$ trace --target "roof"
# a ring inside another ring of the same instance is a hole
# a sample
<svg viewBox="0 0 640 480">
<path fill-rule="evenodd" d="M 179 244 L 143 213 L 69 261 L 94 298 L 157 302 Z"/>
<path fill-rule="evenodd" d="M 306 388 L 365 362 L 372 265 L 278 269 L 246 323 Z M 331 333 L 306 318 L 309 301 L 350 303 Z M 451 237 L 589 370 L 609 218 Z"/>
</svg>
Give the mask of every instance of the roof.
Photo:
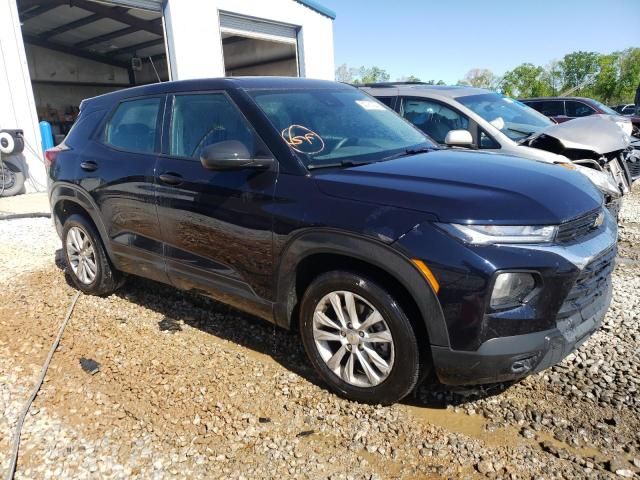
<svg viewBox="0 0 640 480">
<path fill-rule="evenodd" d="M 208 90 L 241 89 L 249 90 L 256 89 L 272 89 L 277 90 L 284 89 L 288 91 L 299 89 L 348 89 L 353 87 L 340 83 L 326 80 L 320 80 L 304 78 L 268 76 L 262 77 L 258 76 L 244 77 L 226 77 L 184 80 L 163 82 L 123 89 L 86 100 L 86 102 L 115 102 L 123 99 L 141 96 L 181 92 Z"/>
<path fill-rule="evenodd" d="M 589 101 L 593 101 L 593 99 L 587 97 L 565 96 L 558 96 L 554 97 L 534 97 L 518 99 L 521 101 L 535 101 L 556 100 L 572 100 Z"/>
<path fill-rule="evenodd" d="M 365 88 L 376 89 L 377 94 L 382 93 L 384 88 L 397 88 L 403 92 L 411 92 L 418 95 L 422 92 L 452 98 L 474 95 L 492 93 L 496 93 L 489 90 L 461 85 L 436 85 L 414 82 L 382 82 L 384 83 L 368 84 L 364 85 Z"/>
<path fill-rule="evenodd" d="M 293 0 L 333 20 L 336 18 L 336 13 L 330 9 L 322 5 L 314 0 Z"/>
</svg>

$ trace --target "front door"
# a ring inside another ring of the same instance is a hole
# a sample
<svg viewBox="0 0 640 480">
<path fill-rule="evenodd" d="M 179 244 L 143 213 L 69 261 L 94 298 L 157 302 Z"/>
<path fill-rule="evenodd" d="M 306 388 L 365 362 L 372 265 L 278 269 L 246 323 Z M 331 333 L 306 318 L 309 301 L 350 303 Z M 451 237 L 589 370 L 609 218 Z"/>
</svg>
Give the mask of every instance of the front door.
<svg viewBox="0 0 640 480">
<path fill-rule="evenodd" d="M 271 155 L 231 98 L 225 92 L 176 94 L 167 107 L 169 122 L 165 129 L 168 146 L 158 164 L 157 206 L 163 238 L 167 272 L 172 282 L 179 288 L 203 291 L 228 303 L 240 303 L 242 308 L 253 311 L 249 304 L 256 304 L 263 312 L 253 310 L 258 314 L 270 312 L 271 285 L 273 272 L 272 257 L 272 219 L 271 208 L 277 176 L 277 164 L 267 171 L 248 168 L 229 170 L 206 170 L 200 162 L 200 157 L 205 147 L 222 141 L 235 140 L 243 143 L 253 156 Z"/>
</svg>

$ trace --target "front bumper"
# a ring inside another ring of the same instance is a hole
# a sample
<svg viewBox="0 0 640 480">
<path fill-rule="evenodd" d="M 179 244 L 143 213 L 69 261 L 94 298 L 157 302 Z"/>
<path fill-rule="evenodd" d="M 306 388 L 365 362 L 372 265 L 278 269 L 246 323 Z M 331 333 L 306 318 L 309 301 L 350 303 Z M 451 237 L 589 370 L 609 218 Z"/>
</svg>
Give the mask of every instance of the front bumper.
<svg viewBox="0 0 640 480">
<path fill-rule="evenodd" d="M 572 352 L 581 346 L 600 326 L 611 301 L 612 293 L 610 284 L 605 293 L 599 301 L 592 316 L 583 321 L 579 313 L 561 326 L 545 331 L 506 337 L 493 338 L 484 343 L 477 351 L 469 352 L 452 350 L 446 347 L 431 346 L 435 370 L 440 382 L 449 385 L 459 385 L 493 383 L 517 380 L 555 365 Z"/>
<path fill-rule="evenodd" d="M 440 283 L 437 297 L 442 309 L 448 335 L 448 342 L 430 342 L 435 372 L 442 383 L 454 385 L 491 383 L 518 379 L 556 364 L 579 346 L 599 327 L 611 301 L 611 277 L 617 251 L 617 222 L 611 214 L 606 214 L 604 225 L 578 240 L 547 245 L 511 245 L 471 246 L 442 237 L 437 231 L 422 227 L 416 235 L 402 238 L 403 245 L 416 249 L 426 244 L 431 252 L 436 252 L 440 262 L 434 258 L 422 257 Z M 535 273 L 540 279 L 539 293 L 525 304 L 504 310 L 494 311 L 489 307 L 493 279 L 499 271 L 524 271 Z"/>
</svg>

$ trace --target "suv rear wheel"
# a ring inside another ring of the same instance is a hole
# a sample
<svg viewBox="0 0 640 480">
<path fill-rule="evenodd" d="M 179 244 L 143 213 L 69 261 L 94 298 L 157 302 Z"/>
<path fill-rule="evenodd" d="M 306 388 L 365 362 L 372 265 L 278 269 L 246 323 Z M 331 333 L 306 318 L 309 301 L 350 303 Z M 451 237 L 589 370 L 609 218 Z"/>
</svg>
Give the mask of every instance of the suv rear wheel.
<svg viewBox="0 0 640 480">
<path fill-rule="evenodd" d="M 397 301 L 384 289 L 374 282 L 360 274 L 342 271 L 334 271 L 322 275 L 313 281 L 304 294 L 300 311 L 300 323 L 302 340 L 311 362 L 332 390 L 350 399 L 362 402 L 388 404 L 398 401 L 408 394 L 416 385 L 420 371 L 418 342 L 412 325 Z"/>
<path fill-rule="evenodd" d="M 70 276 L 75 286 L 84 293 L 96 295 L 108 295 L 114 292 L 120 285 L 121 275 L 111 265 L 105 251 L 100 238 L 94 226 L 82 215 L 74 214 L 65 221 L 62 234 L 63 249 Z"/>
</svg>

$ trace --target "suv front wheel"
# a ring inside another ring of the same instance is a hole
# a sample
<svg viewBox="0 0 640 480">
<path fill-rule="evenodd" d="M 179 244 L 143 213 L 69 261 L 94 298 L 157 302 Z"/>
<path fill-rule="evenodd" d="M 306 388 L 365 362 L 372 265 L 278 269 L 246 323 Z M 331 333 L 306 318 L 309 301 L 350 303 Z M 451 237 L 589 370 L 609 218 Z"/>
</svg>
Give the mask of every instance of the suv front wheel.
<svg viewBox="0 0 640 480">
<path fill-rule="evenodd" d="M 323 274 L 313 281 L 304 294 L 300 310 L 300 326 L 303 343 L 312 364 L 332 390 L 349 399 L 369 403 L 390 404 L 403 398 L 416 386 L 420 371 L 418 342 L 412 325 L 397 301 L 384 289 L 374 282 L 360 274 L 342 271 L 335 271 Z"/>
<path fill-rule="evenodd" d="M 121 285 L 121 275 L 111 265 L 95 227 L 82 215 L 74 214 L 65 221 L 62 234 L 62 241 L 64 254 L 69 273 L 75 286 L 84 293 L 96 295 L 108 295 L 112 293 Z"/>
</svg>

